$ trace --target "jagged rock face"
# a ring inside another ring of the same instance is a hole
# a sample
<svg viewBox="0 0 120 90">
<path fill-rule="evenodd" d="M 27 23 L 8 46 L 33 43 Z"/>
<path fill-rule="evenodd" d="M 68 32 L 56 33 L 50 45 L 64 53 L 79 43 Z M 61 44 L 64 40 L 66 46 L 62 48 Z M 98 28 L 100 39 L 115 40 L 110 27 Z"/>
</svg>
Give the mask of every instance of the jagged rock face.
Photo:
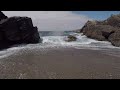
<svg viewBox="0 0 120 90">
<path fill-rule="evenodd" d="M 107 20 L 107 24 L 108 24 L 115 27 L 120 27 L 120 14 L 116 15 L 113 15 L 109 18 Z"/>
<path fill-rule="evenodd" d="M 7 18 L 7 16 L 5 16 L 0 10 L 0 21 Z"/>
<path fill-rule="evenodd" d="M 120 14 L 118 15 L 113 15 L 109 18 L 107 20 L 101 21 L 88 21 L 80 31 L 82 33 L 88 37 L 94 39 L 96 39 L 102 41 L 106 41 L 106 40 L 111 42 L 114 46 L 120 46 L 119 43 L 120 45 L 120 38 L 119 40 L 120 36 Z"/>
<path fill-rule="evenodd" d="M 27 17 L 10 17 L 10 18 L 2 20 L 0 23 L 0 44 L 2 43 L 4 45 L 0 45 L 1 48 L 3 46 L 9 47 L 8 46 L 16 44 L 20 44 L 25 43 L 25 44 L 32 43 L 36 43 L 41 42 L 41 41 L 38 31 L 37 27 L 34 27 L 32 22 L 31 18 Z"/>
</svg>

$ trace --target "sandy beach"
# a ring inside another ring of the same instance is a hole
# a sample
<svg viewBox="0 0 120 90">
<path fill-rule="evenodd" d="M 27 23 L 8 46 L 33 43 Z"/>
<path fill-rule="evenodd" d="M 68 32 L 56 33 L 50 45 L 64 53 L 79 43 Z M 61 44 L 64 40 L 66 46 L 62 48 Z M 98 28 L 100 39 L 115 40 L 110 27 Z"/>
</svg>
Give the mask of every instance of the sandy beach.
<svg viewBox="0 0 120 90">
<path fill-rule="evenodd" d="M 11 55 L 5 58 L 0 59 L 0 79 L 116 79 L 120 78 L 120 57 L 106 54 L 98 50 L 87 50 L 83 49 L 65 48 L 60 48 L 62 49 L 57 48 L 55 49 L 50 49 L 52 50 L 46 49 L 46 51 L 38 50 L 32 50 L 20 51 L 13 55 Z"/>
</svg>

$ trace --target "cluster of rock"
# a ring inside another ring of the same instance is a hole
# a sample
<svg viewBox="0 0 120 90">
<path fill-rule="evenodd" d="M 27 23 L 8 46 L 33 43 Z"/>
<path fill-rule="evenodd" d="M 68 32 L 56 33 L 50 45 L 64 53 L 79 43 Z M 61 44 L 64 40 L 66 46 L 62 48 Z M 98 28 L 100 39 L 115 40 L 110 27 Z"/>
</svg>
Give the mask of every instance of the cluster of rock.
<svg viewBox="0 0 120 90">
<path fill-rule="evenodd" d="M 33 43 L 38 43 L 42 41 L 40 37 L 38 32 L 38 28 L 33 26 L 32 19 L 28 17 L 9 17 L 9 18 L 6 16 L 1 12 L 0 13 L 0 49 L 2 49 L 10 47 L 11 45 L 18 44 L 24 44 L 22 43 L 27 44 L 31 43 L 35 44 Z"/>
<path fill-rule="evenodd" d="M 82 29 L 80 29 L 80 33 L 82 33 L 88 37 L 94 39 L 101 41 L 108 41 L 112 43 L 112 45 L 119 47 L 120 45 L 120 14 L 116 15 L 110 15 L 112 16 L 107 19 L 108 20 L 100 21 L 89 21 L 84 25 Z"/>
</svg>

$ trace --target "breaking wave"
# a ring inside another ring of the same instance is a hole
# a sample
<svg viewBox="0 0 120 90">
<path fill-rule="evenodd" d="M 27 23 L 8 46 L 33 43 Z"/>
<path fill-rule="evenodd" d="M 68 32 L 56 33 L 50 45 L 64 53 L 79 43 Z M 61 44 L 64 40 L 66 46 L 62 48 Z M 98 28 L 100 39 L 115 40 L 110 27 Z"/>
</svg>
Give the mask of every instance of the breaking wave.
<svg viewBox="0 0 120 90">
<path fill-rule="evenodd" d="M 67 39 L 67 36 L 63 35 L 60 36 L 50 35 L 40 37 L 44 40 L 42 41 L 44 42 L 36 44 L 32 44 L 24 45 L 14 46 L 8 49 L 6 49 L 2 51 L 0 51 L 0 59 L 3 58 L 13 55 L 17 54 L 17 52 L 25 53 L 29 51 L 36 50 L 36 51 L 39 50 L 37 51 L 42 50 L 44 52 L 51 48 L 51 49 L 54 48 L 58 48 L 65 47 L 63 48 L 70 47 L 78 49 L 87 49 L 98 50 L 109 49 L 113 49 L 120 50 L 120 48 L 118 47 L 116 47 L 112 46 L 110 42 L 104 41 L 99 41 L 92 39 L 88 38 L 85 36 L 81 34 L 73 33 L 69 33 L 76 36 L 77 38 L 77 40 L 76 41 L 68 42 L 64 41 Z"/>
</svg>

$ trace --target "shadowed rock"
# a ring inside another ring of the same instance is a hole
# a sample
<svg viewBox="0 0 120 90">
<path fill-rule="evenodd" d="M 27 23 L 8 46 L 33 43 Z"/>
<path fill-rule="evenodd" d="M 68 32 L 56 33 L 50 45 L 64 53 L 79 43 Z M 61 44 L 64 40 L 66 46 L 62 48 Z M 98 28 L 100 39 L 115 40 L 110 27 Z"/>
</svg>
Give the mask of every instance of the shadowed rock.
<svg viewBox="0 0 120 90">
<path fill-rule="evenodd" d="M 0 21 L 0 49 L 7 48 L 11 46 L 11 45 L 18 44 L 27 44 L 32 43 L 32 44 L 41 42 L 43 40 L 41 40 L 38 32 L 38 28 L 33 26 L 32 19 L 28 17 L 9 17 L 11 18 L 4 19 Z"/>
</svg>

